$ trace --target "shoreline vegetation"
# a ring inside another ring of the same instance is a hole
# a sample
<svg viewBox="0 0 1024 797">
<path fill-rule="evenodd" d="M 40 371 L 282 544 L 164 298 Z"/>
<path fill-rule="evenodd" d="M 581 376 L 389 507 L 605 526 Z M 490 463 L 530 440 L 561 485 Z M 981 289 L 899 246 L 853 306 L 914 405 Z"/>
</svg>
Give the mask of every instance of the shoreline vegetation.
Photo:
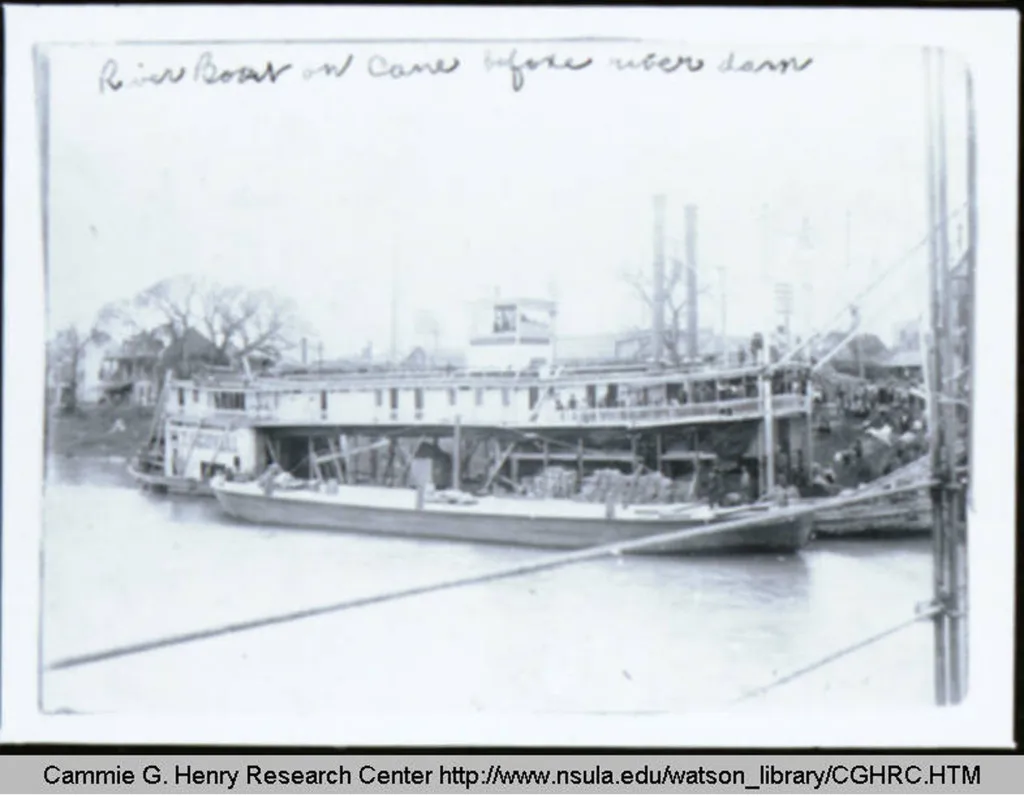
<svg viewBox="0 0 1024 797">
<path fill-rule="evenodd" d="M 122 460 L 126 462 L 137 453 L 145 441 L 153 422 L 155 407 L 104 405 L 83 405 L 70 412 L 55 410 L 48 412 L 45 431 L 46 451 L 49 457 L 60 459 Z"/>
</svg>

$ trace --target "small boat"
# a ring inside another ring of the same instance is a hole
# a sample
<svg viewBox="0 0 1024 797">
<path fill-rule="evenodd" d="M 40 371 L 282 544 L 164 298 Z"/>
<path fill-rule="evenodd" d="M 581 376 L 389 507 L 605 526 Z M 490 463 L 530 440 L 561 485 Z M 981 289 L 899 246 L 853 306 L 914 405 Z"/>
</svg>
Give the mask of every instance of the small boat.
<svg viewBox="0 0 1024 797">
<path fill-rule="evenodd" d="M 561 499 L 526 499 L 521 497 L 473 496 L 455 491 L 434 491 L 367 486 L 330 485 L 287 477 L 283 480 L 228 481 L 219 476 L 210 484 L 221 507 L 228 515 L 252 523 L 415 538 L 481 542 L 553 549 L 579 549 L 632 541 L 657 534 L 705 527 L 709 530 L 643 550 L 652 553 L 796 552 L 809 542 L 814 517 L 808 507 L 752 506 L 717 510 L 698 504 L 616 506 Z M 720 530 L 715 527 L 727 521 L 728 526 Z"/>
<path fill-rule="evenodd" d="M 212 497 L 213 493 L 209 483 L 190 478 L 169 476 L 163 472 L 154 468 L 147 467 L 137 458 L 128 463 L 128 473 L 143 490 L 159 493 L 166 494 Z"/>
<path fill-rule="evenodd" d="M 867 484 L 849 494 L 851 502 L 840 507 L 820 507 L 815 510 L 814 533 L 818 538 L 868 536 L 918 536 L 932 533 L 933 527 L 933 511 L 932 500 L 927 485 L 915 490 L 900 489 L 925 480 L 928 474 L 926 460 L 922 458 L 874 482 Z"/>
<path fill-rule="evenodd" d="M 861 501 L 841 508 L 820 508 L 815 511 L 814 531 L 817 537 L 886 536 L 915 536 L 931 534 L 933 526 L 932 501 L 925 487 L 919 491 L 892 496 L 886 496 L 884 491 L 867 495 Z"/>
</svg>

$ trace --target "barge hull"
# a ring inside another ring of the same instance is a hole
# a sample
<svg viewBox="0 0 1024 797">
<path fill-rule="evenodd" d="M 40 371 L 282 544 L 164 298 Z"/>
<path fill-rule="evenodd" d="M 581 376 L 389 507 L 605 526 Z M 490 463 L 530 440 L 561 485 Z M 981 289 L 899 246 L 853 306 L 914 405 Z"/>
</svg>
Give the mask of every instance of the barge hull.
<svg viewBox="0 0 1024 797">
<path fill-rule="evenodd" d="M 278 495 L 266 496 L 260 491 L 213 488 L 222 509 L 229 515 L 254 524 L 321 529 L 343 532 L 570 550 L 627 542 L 658 534 L 710 525 L 714 521 L 674 518 L 634 520 L 597 517 L 543 516 L 492 514 L 474 507 L 447 506 L 422 509 L 363 505 L 324 500 L 319 496 Z M 637 552 L 657 554 L 678 554 L 750 552 L 794 552 L 805 546 L 810 537 L 813 520 L 810 514 L 777 513 L 767 510 L 751 513 L 749 525 L 678 540 Z M 415 494 L 409 492 L 410 504 Z"/>
</svg>

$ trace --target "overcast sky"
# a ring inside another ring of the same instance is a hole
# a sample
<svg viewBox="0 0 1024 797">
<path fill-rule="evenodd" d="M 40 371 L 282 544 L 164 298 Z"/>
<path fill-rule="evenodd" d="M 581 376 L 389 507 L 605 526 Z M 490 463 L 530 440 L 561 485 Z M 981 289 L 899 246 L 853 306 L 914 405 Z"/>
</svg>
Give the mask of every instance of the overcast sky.
<svg viewBox="0 0 1024 797">
<path fill-rule="evenodd" d="M 559 296 L 563 334 L 613 332 L 642 322 L 645 312 L 618 275 L 625 269 L 651 268 L 654 193 L 668 196 L 668 248 L 683 236 L 683 206 L 699 207 L 698 264 L 710 292 L 701 304 L 701 326 L 715 326 L 721 317 L 716 268 L 727 268 L 726 299 L 729 333 L 746 335 L 770 322 L 764 272 L 798 283 L 810 281 L 814 324 L 826 321 L 863 285 L 920 239 L 925 231 L 924 110 L 921 56 L 917 50 L 737 50 L 736 58 L 814 58 L 799 75 L 721 73 L 717 68 L 730 49 L 579 45 L 555 47 L 561 55 L 595 59 L 586 71 L 530 73 L 517 93 L 507 69 L 485 70 L 485 52 L 506 57 L 511 47 L 461 44 L 428 48 L 335 46 L 82 48 L 54 49 L 51 73 L 49 308 L 51 327 L 88 322 L 105 302 L 129 296 L 162 278 L 191 271 L 217 280 L 267 287 L 295 299 L 323 339 L 327 357 L 353 352 L 371 340 L 379 350 L 389 348 L 391 287 L 398 275 L 401 348 L 414 345 L 416 316 L 430 310 L 440 321 L 445 345 L 465 341 L 467 302 L 491 294 Z M 866 325 L 888 339 L 897 321 L 915 317 L 926 305 L 923 249 L 912 264 L 864 306 Z M 948 60 L 950 210 L 962 205 L 964 135 L 959 65 Z M 274 85 L 206 85 L 193 81 L 193 69 L 205 49 L 220 68 L 294 64 Z M 639 57 L 654 51 L 704 57 L 704 70 L 666 75 L 618 72 L 608 64 L 612 57 Z M 366 63 L 375 52 L 394 62 L 459 57 L 462 66 L 446 76 L 372 79 Z M 188 75 L 180 83 L 100 92 L 101 69 L 113 57 L 121 78 L 185 65 Z M 302 70 L 344 61 L 350 52 L 355 59 L 344 77 L 305 77 Z M 799 231 L 806 216 L 814 249 L 800 250 Z M 520 46 L 519 57 L 547 55 L 552 46 Z M 850 216 L 852 269 L 846 269 L 846 215 Z"/>
</svg>

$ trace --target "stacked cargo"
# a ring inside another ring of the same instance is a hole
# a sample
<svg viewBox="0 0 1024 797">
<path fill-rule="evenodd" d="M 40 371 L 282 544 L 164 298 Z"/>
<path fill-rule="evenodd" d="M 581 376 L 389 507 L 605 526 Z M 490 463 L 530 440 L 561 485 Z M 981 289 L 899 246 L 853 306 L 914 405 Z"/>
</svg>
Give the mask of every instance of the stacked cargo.
<svg viewBox="0 0 1024 797">
<path fill-rule="evenodd" d="M 570 498 L 576 494 L 578 486 L 578 479 L 576 471 L 559 467 L 550 467 L 543 470 L 535 477 L 526 482 L 526 495 L 535 498 Z"/>
<path fill-rule="evenodd" d="M 526 494 L 533 498 L 568 498 L 591 503 L 662 504 L 686 502 L 693 499 L 690 494 L 691 486 L 689 481 L 674 481 L 658 473 L 627 474 L 615 469 L 604 469 L 595 471 L 579 482 L 576 470 L 551 466 L 526 482 Z"/>
<path fill-rule="evenodd" d="M 689 490 L 689 483 L 678 483 L 658 473 L 626 474 L 614 469 L 598 470 L 583 481 L 580 497 L 584 501 L 603 503 L 610 500 L 616 503 L 639 504 L 672 503 L 684 500 Z"/>
</svg>

